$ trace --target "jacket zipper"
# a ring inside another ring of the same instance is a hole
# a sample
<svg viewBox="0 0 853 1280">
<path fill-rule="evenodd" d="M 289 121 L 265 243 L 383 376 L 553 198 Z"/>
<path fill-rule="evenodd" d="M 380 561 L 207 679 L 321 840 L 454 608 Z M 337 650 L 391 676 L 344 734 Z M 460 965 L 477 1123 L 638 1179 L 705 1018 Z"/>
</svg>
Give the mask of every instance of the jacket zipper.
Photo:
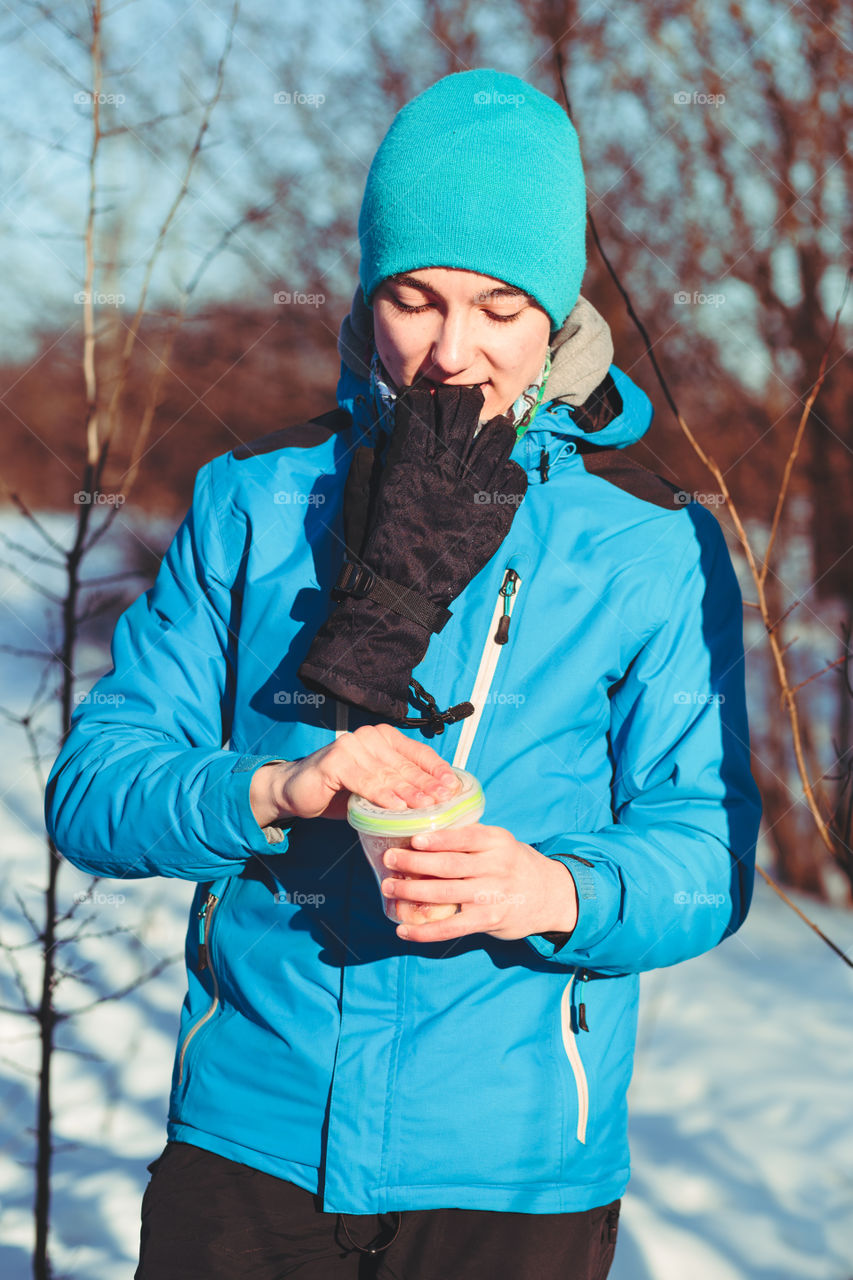
<svg viewBox="0 0 853 1280">
<path fill-rule="evenodd" d="M 182 1083 L 185 1057 L 189 1044 L 198 1032 L 215 1014 L 219 1005 L 219 989 L 217 977 L 210 963 L 210 934 L 214 912 L 221 898 L 209 891 L 198 913 L 199 928 L 198 971 L 209 970 L 213 986 L 213 994 L 209 1007 L 187 1034 L 182 1045 L 179 1057 L 179 1069 L 178 1084 Z"/>
<path fill-rule="evenodd" d="M 561 1028 L 564 1048 L 575 1079 L 578 1099 L 577 1141 L 585 1145 L 589 1106 L 589 1094 L 587 1078 L 577 1045 L 577 1038 L 572 1022 L 572 992 L 577 974 L 573 974 L 564 988 L 561 1000 Z M 578 1027 L 586 1030 L 585 1006 L 581 1004 L 578 1014 Z M 588 976 L 585 971 L 580 976 L 581 987 Z"/>
<path fill-rule="evenodd" d="M 475 708 L 473 714 L 464 720 L 453 761 L 453 767 L 464 769 L 486 702 L 503 646 L 507 643 L 511 616 L 513 611 L 522 579 L 514 569 L 507 568 L 494 607 L 470 699 Z"/>
</svg>

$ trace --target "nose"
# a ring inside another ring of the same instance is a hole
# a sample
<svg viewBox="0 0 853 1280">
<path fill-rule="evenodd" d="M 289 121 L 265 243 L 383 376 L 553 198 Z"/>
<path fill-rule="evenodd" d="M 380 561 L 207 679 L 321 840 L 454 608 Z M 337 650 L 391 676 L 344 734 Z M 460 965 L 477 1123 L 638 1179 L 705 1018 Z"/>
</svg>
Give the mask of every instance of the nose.
<svg viewBox="0 0 853 1280">
<path fill-rule="evenodd" d="M 454 310 L 437 317 L 438 328 L 430 353 L 430 369 L 429 376 L 437 380 L 446 380 L 457 376 L 472 367 L 475 351 L 470 334 L 470 325 L 464 312 Z"/>
</svg>

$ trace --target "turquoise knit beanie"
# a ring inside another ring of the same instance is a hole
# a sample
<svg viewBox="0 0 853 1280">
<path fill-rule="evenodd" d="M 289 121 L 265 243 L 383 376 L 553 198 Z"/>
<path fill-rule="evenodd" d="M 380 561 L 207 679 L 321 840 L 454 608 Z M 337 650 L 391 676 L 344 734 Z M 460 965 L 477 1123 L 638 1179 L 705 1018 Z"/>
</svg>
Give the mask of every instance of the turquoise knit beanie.
<svg viewBox="0 0 853 1280">
<path fill-rule="evenodd" d="M 368 307 L 379 284 L 391 274 L 433 266 L 465 269 L 499 279 L 532 295 L 549 315 L 554 329 L 559 329 L 577 301 L 586 264 L 585 241 L 586 204 L 585 183 L 577 134 L 567 115 L 555 101 L 520 78 L 487 68 L 446 75 L 399 110 L 375 155 L 367 179 L 358 225 L 361 248 L 360 281 Z"/>
</svg>

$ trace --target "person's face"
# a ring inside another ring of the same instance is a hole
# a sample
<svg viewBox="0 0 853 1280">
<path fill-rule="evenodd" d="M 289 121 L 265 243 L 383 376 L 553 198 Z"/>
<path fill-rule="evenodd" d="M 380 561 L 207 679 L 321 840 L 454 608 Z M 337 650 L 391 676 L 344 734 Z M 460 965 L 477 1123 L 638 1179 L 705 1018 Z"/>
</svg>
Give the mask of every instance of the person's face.
<svg viewBox="0 0 853 1280">
<path fill-rule="evenodd" d="M 495 278 L 460 269 L 430 267 L 386 278 L 373 295 L 374 338 L 378 355 L 397 388 L 419 382 L 459 385 L 482 384 L 484 403 L 481 415 L 483 422 L 507 411 L 540 371 L 548 350 L 551 322 L 549 316 L 531 296 Z"/>
</svg>

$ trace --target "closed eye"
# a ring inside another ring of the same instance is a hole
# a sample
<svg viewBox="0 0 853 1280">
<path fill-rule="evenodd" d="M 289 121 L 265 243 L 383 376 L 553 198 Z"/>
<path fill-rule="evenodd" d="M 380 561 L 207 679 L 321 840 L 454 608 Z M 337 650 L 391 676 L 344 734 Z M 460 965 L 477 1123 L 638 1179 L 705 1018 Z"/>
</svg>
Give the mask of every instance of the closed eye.
<svg viewBox="0 0 853 1280">
<path fill-rule="evenodd" d="M 518 312 L 508 315 L 500 315 L 484 309 L 483 314 L 488 321 L 500 324 L 512 323 L 523 313 L 524 307 Z M 425 304 L 418 306 L 409 306 L 391 297 L 391 304 L 399 311 L 406 314 L 419 314 L 431 308 L 435 304 Z"/>
</svg>

